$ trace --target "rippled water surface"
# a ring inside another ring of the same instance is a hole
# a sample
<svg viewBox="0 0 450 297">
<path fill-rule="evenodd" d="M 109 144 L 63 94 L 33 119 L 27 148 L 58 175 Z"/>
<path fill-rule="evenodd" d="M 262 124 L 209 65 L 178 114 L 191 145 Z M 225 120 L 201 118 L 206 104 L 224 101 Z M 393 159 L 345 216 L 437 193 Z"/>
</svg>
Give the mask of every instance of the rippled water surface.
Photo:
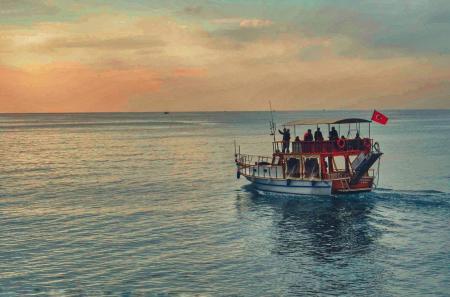
<svg viewBox="0 0 450 297">
<path fill-rule="evenodd" d="M 272 150 L 268 133 L 269 113 L 182 113 L 18 115 L 0 115 L 0 296 L 330 296 L 450 296 L 450 280 L 450 111 L 387 111 L 390 121 L 388 126 L 372 125 L 371 134 L 379 141 L 384 152 L 378 189 L 374 193 L 330 198 L 259 195 L 241 179 L 235 180 L 233 141 L 240 142 L 242 152 L 266 154 Z M 370 112 L 293 112 L 275 113 L 278 122 L 310 117 L 370 116 Z"/>
</svg>

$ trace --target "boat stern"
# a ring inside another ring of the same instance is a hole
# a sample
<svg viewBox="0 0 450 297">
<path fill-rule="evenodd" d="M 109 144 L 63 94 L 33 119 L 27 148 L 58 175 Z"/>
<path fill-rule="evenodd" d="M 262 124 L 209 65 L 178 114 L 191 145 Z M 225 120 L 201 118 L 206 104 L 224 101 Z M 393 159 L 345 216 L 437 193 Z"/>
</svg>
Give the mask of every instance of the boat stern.
<svg viewBox="0 0 450 297">
<path fill-rule="evenodd" d="M 335 194 L 360 193 L 358 192 L 368 192 L 372 191 L 373 186 L 374 182 L 374 177 L 368 176 L 360 179 L 357 184 L 352 184 L 348 178 L 336 179 L 332 181 L 332 193 Z"/>
</svg>

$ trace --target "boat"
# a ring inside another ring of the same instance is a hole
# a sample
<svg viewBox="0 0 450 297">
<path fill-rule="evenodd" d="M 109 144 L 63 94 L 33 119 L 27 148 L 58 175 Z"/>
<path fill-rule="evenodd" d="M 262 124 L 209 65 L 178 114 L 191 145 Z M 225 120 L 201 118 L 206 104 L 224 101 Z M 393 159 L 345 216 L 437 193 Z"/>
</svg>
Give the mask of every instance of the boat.
<svg viewBox="0 0 450 297">
<path fill-rule="evenodd" d="M 271 126 L 271 135 L 273 136 L 271 156 L 263 156 L 240 153 L 240 146 L 235 145 L 235 161 L 237 168 L 237 178 L 245 177 L 258 191 L 285 194 L 324 195 L 328 196 L 342 194 L 368 192 L 374 188 L 378 170 L 373 169 L 378 161 L 378 168 L 382 153 L 378 142 L 374 142 L 370 134 L 370 125 L 372 121 L 360 118 L 341 118 L 339 119 L 307 119 L 291 121 L 282 125 L 284 129 L 293 129 L 294 137 L 301 127 L 312 126 L 317 129 L 324 126 L 328 127 L 328 133 L 333 130 L 336 136 L 329 139 L 306 140 L 295 137 L 295 141 L 289 141 L 289 145 L 284 141 L 277 141 L 275 125 L 272 119 Z M 360 124 L 367 124 L 367 137 L 361 137 L 363 130 Z M 346 129 L 347 137 L 341 136 L 341 128 Z"/>
</svg>

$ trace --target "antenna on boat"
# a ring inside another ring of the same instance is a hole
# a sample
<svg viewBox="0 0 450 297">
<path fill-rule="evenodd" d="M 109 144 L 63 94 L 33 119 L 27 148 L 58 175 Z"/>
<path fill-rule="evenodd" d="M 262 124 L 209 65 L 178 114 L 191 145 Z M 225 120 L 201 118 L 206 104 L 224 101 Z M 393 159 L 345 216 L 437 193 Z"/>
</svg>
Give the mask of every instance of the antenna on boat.
<svg viewBox="0 0 450 297">
<path fill-rule="evenodd" d="M 271 117 L 270 126 L 271 135 L 270 133 L 271 136 L 272 134 L 274 142 L 276 141 L 276 136 L 275 138 L 276 132 L 276 126 L 274 121 L 273 112 L 271 104 L 271 102 L 269 99 L 269 105 Z"/>
</svg>

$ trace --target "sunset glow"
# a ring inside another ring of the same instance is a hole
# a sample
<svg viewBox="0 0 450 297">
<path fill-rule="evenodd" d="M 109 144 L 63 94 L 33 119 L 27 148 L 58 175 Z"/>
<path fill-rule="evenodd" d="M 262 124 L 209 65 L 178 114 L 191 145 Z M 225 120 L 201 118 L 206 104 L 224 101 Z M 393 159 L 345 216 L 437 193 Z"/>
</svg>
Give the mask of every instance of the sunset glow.
<svg viewBox="0 0 450 297">
<path fill-rule="evenodd" d="M 448 1 L 373 1 L 369 3 L 356 1 L 267 1 L 264 5 L 255 1 L 105 1 L 0 0 L 0 112 L 49 112 L 258 110 L 266 109 L 269 99 L 278 110 L 330 109 L 413 108 L 450 108 L 450 5 Z"/>
</svg>

